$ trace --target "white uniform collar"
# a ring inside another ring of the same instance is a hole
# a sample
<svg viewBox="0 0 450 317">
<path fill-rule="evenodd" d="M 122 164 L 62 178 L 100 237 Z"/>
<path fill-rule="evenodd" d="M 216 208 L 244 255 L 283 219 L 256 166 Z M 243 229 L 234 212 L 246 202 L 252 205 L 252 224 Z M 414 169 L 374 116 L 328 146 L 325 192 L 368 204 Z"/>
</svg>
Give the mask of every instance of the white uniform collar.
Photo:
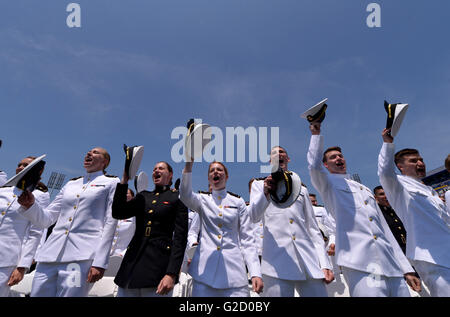
<svg viewBox="0 0 450 317">
<path fill-rule="evenodd" d="M 225 187 L 224 189 L 220 190 L 216 191 L 218 190 L 212 190 L 212 195 L 213 197 L 217 197 L 219 196 L 223 198 L 224 197 L 227 195 L 227 191 Z"/>
<path fill-rule="evenodd" d="M 101 175 L 103 175 L 103 171 L 101 170 L 99 171 L 98 171 L 90 173 L 86 173 L 85 178 L 89 180 L 92 180 L 97 177 Z"/>
</svg>

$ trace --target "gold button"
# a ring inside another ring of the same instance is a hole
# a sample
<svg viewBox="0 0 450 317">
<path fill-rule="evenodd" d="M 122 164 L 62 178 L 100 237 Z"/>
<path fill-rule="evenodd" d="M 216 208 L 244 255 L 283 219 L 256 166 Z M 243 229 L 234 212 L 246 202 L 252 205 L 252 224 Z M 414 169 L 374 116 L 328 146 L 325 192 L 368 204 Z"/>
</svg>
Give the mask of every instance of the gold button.
<svg viewBox="0 0 450 317">
<path fill-rule="evenodd" d="M 69 231 L 67 229 L 65 232 L 66 236 L 67 235 Z"/>
<path fill-rule="evenodd" d="M 294 240 L 296 240 L 296 237 L 294 236 L 291 238 Z"/>
<path fill-rule="evenodd" d="M 220 250 L 221 249 L 220 246 L 217 246 L 217 250 Z"/>
<path fill-rule="evenodd" d="M 222 208 L 222 205 L 217 206 L 220 208 Z"/>
<path fill-rule="evenodd" d="M 81 195 L 77 194 L 77 198 L 81 197 L 79 196 Z"/>
<path fill-rule="evenodd" d="M 290 224 L 291 224 L 295 221 L 292 219 L 289 220 Z"/>
<path fill-rule="evenodd" d="M 222 224 L 220 222 L 218 225 L 219 228 L 222 228 Z"/>
<path fill-rule="evenodd" d="M 363 190 L 363 188 L 364 187 L 360 186 L 360 190 Z"/>
<path fill-rule="evenodd" d="M 170 250 L 170 246 L 165 247 L 169 250 Z"/>
<path fill-rule="evenodd" d="M 17 197 L 15 194 L 13 196 L 14 198 Z"/>
<path fill-rule="evenodd" d="M 152 222 L 150 221 L 148 221 L 147 225 L 151 225 Z"/>
<path fill-rule="evenodd" d="M 396 219 L 393 220 L 396 222 L 398 222 L 398 220 Z"/>
<path fill-rule="evenodd" d="M 260 222 L 260 226 L 263 226 L 262 222 L 261 224 Z"/>
<path fill-rule="evenodd" d="M 393 213 L 389 213 L 391 214 L 389 215 L 393 217 L 395 215 Z"/>
<path fill-rule="evenodd" d="M 160 193 L 158 192 L 154 195 L 159 196 Z"/>
<path fill-rule="evenodd" d="M 371 217 L 369 217 L 369 221 L 373 221 L 373 218 Z"/>
<path fill-rule="evenodd" d="M 10 203 L 7 203 L 7 206 L 10 206 Z"/>
<path fill-rule="evenodd" d="M 220 239 L 223 237 L 219 234 L 218 237 Z"/>
<path fill-rule="evenodd" d="M 6 213 L 4 211 L 0 214 L 5 215 Z"/>
<path fill-rule="evenodd" d="M 81 187 L 84 189 L 87 187 L 85 186 Z"/>
<path fill-rule="evenodd" d="M 222 215 L 222 213 L 217 214 L 221 217 Z"/>
<path fill-rule="evenodd" d="M 69 219 L 69 222 L 73 221 L 72 220 L 71 216 Z"/>
<path fill-rule="evenodd" d="M 261 240 L 264 236 L 262 235 L 260 236 Z"/>
<path fill-rule="evenodd" d="M 156 202 L 156 200 L 154 200 L 153 199 L 152 204 L 155 204 Z"/>
<path fill-rule="evenodd" d="M 149 210 L 148 213 L 151 213 L 149 214 L 153 213 L 153 210 Z"/>
<path fill-rule="evenodd" d="M 364 200 L 364 204 L 367 205 L 368 203 L 367 199 L 365 202 Z"/>
<path fill-rule="evenodd" d="M 373 236 L 376 241 L 377 237 L 377 236 L 375 235 Z"/>
<path fill-rule="evenodd" d="M 400 230 L 403 228 L 400 226 L 397 228 Z"/>
<path fill-rule="evenodd" d="M 74 209 L 77 209 L 77 206 L 74 206 Z"/>
</svg>

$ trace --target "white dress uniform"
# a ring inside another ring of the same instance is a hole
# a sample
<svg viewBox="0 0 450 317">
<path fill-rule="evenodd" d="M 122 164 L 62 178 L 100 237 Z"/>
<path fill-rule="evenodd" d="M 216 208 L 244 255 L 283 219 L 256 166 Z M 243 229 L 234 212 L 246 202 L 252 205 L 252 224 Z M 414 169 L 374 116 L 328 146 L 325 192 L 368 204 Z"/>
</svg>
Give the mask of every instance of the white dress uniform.
<svg viewBox="0 0 450 317">
<path fill-rule="evenodd" d="M 252 184 L 250 195 L 250 203 L 248 207 L 251 219 L 255 223 L 263 221 L 264 232 L 261 269 L 263 274 L 264 286 L 263 296 L 278 297 L 293 297 L 295 289 L 302 296 L 327 296 L 322 269 L 333 269 L 326 253 L 324 241 L 317 224 L 306 187 L 302 186 L 300 195 L 291 207 L 282 209 L 269 202 L 264 193 L 264 180 L 255 180 Z"/>
<path fill-rule="evenodd" d="M 183 173 L 180 188 L 180 199 L 187 207 L 198 212 L 201 224 L 199 244 L 196 250 L 189 268 L 189 273 L 194 279 L 192 296 L 249 296 L 247 275 L 245 266 L 246 264 L 252 277 L 261 277 L 260 265 L 254 245 L 254 240 L 251 234 L 251 226 L 244 200 L 233 195 L 224 190 L 214 191 L 210 194 L 200 194 L 192 192 L 192 173 Z"/>
<path fill-rule="evenodd" d="M 46 209 L 31 207 L 22 214 L 45 227 L 57 221 L 52 233 L 41 248 L 36 258 L 37 265 L 32 287 L 31 296 L 43 296 L 47 297 L 62 296 L 87 296 L 91 285 L 86 282 L 88 273 L 91 266 L 107 269 L 111 247 L 117 223 L 112 217 L 111 208 L 116 185 L 120 181 L 117 177 L 105 176 L 101 170 L 69 181 L 61 190 L 51 204 Z"/>
<path fill-rule="evenodd" d="M 418 179 L 403 175 L 397 175 L 395 171 L 394 154 L 396 146 L 392 143 L 383 143 L 379 157 L 378 175 L 382 186 L 390 203 L 403 223 L 407 232 L 406 255 L 411 261 L 422 279 L 429 289 L 432 296 L 450 296 L 450 214 L 446 209 L 443 202 L 432 188 L 424 184 Z"/>
<path fill-rule="evenodd" d="M 11 274 L 16 267 L 23 267 L 29 269 L 31 265 L 42 234 L 43 228 L 32 223 L 20 214 L 21 205 L 16 201 L 23 191 L 14 186 L 0 188 L 0 283 L 0 297 L 8 296 L 9 290 L 7 283 Z M 33 193 L 35 197 L 35 203 L 45 208 L 49 203 L 50 198 L 49 194 L 38 189 L 34 189 Z"/>
<path fill-rule="evenodd" d="M 403 275 L 414 271 L 400 248 L 387 224 L 383 215 L 376 202 L 371 190 L 358 182 L 351 180 L 349 174 L 331 174 L 324 166 L 322 161 L 323 149 L 323 135 L 312 135 L 307 156 L 312 184 L 320 194 L 324 201 L 326 209 L 331 212 L 336 222 L 336 263 L 342 267 L 342 271 L 347 282 L 351 296 L 410 296 L 407 286 L 403 279 Z"/>
<path fill-rule="evenodd" d="M 317 222 L 319 226 L 319 229 L 323 232 L 324 236 L 328 239 L 328 241 L 327 245 L 334 244 L 335 242 L 335 222 L 333 217 L 329 215 L 327 211 L 324 207 L 320 206 L 316 206 L 312 205 L 315 216 Z"/>
<path fill-rule="evenodd" d="M 0 186 L 3 186 L 7 181 L 7 174 L 5 172 L 1 171 L 0 172 Z"/>
<path fill-rule="evenodd" d="M 445 201 L 447 213 L 450 214 L 450 189 L 445 192 Z"/>
<path fill-rule="evenodd" d="M 117 256 L 124 257 L 128 246 L 130 242 L 134 235 L 136 226 L 135 221 L 135 217 L 133 217 L 128 219 L 118 220 L 116 229 L 115 231 L 111 249 L 110 256 Z"/>
<path fill-rule="evenodd" d="M 258 256 L 261 258 L 262 258 L 263 243 L 264 233 L 264 227 L 262 219 L 261 221 L 260 221 L 256 223 L 252 223 L 253 230 L 253 234 L 255 241 L 255 247 L 257 251 Z"/>
</svg>

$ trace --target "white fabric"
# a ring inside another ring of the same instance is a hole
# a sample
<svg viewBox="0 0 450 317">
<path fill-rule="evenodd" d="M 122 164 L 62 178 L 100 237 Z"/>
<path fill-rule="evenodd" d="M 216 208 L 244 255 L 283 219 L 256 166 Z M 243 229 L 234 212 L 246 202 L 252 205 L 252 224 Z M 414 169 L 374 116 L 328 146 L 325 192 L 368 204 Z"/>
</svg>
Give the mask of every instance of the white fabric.
<svg viewBox="0 0 450 317">
<path fill-rule="evenodd" d="M 37 264 L 35 272 L 30 297 L 86 297 L 93 285 L 92 283 L 88 283 L 87 280 L 88 274 L 92 264 L 92 260 L 83 261 L 60 263 L 45 263 L 41 262 Z"/>
<path fill-rule="evenodd" d="M 83 177 L 70 181 L 64 186 L 50 205 L 46 209 L 35 208 L 36 204 L 21 214 L 45 227 L 57 221 L 52 233 L 44 244 L 36 258 L 36 262 L 67 262 L 89 260 L 93 260 L 93 266 L 97 267 L 106 268 L 117 223 L 112 217 L 111 208 L 116 185 L 120 180 L 116 177 L 106 177 L 101 170 L 94 173 L 88 173 Z"/>
<path fill-rule="evenodd" d="M 395 147 L 394 143 L 383 143 L 378 160 L 378 173 L 380 180 L 382 186 L 390 203 L 403 223 L 407 232 L 406 251 L 406 255 L 408 259 L 428 262 L 450 268 L 450 213 L 447 212 L 443 202 L 432 188 L 411 177 L 396 174 L 394 161 Z"/>
<path fill-rule="evenodd" d="M 319 226 L 322 225 L 324 229 L 320 229 L 324 232 L 324 234 L 328 239 L 328 245 L 333 244 L 335 244 L 335 236 L 336 226 L 334 218 L 332 217 L 324 207 L 320 206 L 312 206 L 314 211 L 315 216 Z"/>
<path fill-rule="evenodd" d="M 445 202 L 446 206 L 447 214 L 450 214 L 450 189 L 445 192 Z"/>
<path fill-rule="evenodd" d="M 135 217 L 133 217 L 128 219 L 118 220 L 113 240 L 111 249 L 110 256 L 119 256 L 123 257 L 125 254 L 128 246 L 134 235 L 136 226 L 135 221 Z"/>
<path fill-rule="evenodd" d="M 421 278 L 423 282 L 427 287 L 432 297 L 450 297 L 450 269 L 448 268 L 423 261 L 412 261 L 414 267 L 417 271 Z"/>
<path fill-rule="evenodd" d="M 10 287 L 7 284 L 9 280 L 12 273 L 16 267 L 17 266 L 10 266 L 8 267 L 0 267 L 0 297 L 8 297 L 10 291 Z"/>
<path fill-rule="evenodd" d="M 319 279 L 325 278 L 322 269 L 333 269 L 326 253 L 323 238 L 317 225 L 307 189 L 302 186 L 301 193 L 295 203 L 288 208 L 281 209 L 269 202 L 264 194 L 264 180 L 255 180 L 252 184 L 248 209 L 252 221 L 256 223 L 262 220 L 264 225 L 262 261 L 261 266 L 262 274 L 287 280 L 305 280 L 310 278 Z"/>
<path fill-rule="evenodd" d="M 370 189 L 363 185 L 350 179 L 349 174 L 331 174 L 324 166 L 322 161 L 323 149 L 323 137 L 319 135 L 312 135 L 307 157 L 312 184 L 320 194 L 325 204 L 325 208 L 332 214 L 336 222 L 336 261 L 339 266 L 343 266 L 364 272 L 371 273 L 374 268 L 383 275 L 392 277 L 394 276 L 401 277 L 406 273 L 414 271 L 396 241 Z"/>
<path fill-rule="evenodd" d="M 402 277 L 388 277 L 376 274 L 363 272 L 344 267 L 342 269 L 344 277 L 349 287 L 350 295 L 352 297 L 411 297 L 408 286 Z"/>
<path fill-rule="evenodd" d="M 201 226 L 199 243 L 189 268 L 189 273 L 195 280 L 216 288 L 223 288 L 246 287 L 248 282 L 246 270 L 246 264 L 251 276 L 261 277 L 260 265 L 254 244 L 254 240 L 251 231 L 250 221 L 244 200 L 227 193 L 225 189 L 220 191 L 214 191 L 210 194 L 200 194 L 192 192 L 192 173 L 183 173 L 180 188 L 180 199 L 187 207 L 199 213 Z"/>
<path fill-rule="evenodd" d="M 19 212 L 23 209 L 17 201 L 23 191 L 13 186 L 0 188 L 0 267 L 4 267 L 15 266 L 29 268 L 31 264 L 40 241 L 43 229 L 39 224 L 30 221 Z M 49 194 L 38 190 L 34 190 L 33 194 L 35 198 L 35 206 L 47 207 L 50 199 Z"/>
<path fill-rule="evenodd" d="M 305 280 L 299 281 L 285 280 L 271 277 L 263 274 L 264 287 L 262 297 L 294 297 L 296 291 L 300 297 L 326 297 L 328 296 L 325 284 L 322 280 L 314 279 Z"/>
<path fill-rule="evenodd" d="M 203 283 L 194 280 L 192 290 L 192 297 L 250 297 L 250 293 L 247 285 L 245 286 L 233 288 L 226 288 L 220 289 L 211 287 Z"/>
</svg>

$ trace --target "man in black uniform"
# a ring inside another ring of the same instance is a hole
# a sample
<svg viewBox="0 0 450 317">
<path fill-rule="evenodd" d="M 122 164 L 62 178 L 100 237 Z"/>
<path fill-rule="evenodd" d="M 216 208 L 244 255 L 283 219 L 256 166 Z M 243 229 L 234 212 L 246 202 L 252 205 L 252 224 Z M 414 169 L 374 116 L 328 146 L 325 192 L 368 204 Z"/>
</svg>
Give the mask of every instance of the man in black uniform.
<svg viewBox="0 0 450 317">
<path fill-rule="evenodd" d="M 375 199 L 379 206 L 390 229 L 401 248 L 406 255 L 406 231 L 401 220 L 399 218 L 392 207 L 390 205 L 387 199 L 384 191 L 382 186 L 378 186 L 373 189 Z"/>
<path fill-rule="evenodd" d="M 128 187 L 128 176 L 125 171 L 121 182 L 117 186 L 112 207 L 112 214 L 115 219 L 122 219 L 136 217 L 136 231 L 129 245 L 114 282 L 119 286 L 118 296 L 127 297 L 146 297 L 170 294 L 178 280 L 180 270 L 187 241 L 188 225 L 188 208 L 178 199 L 178 191 L 170 188 L 173 172 L 171 166 L 165 162 L 159 162 L 154 167 L 152 177 L 156 188 L 150 192 L 145 190 L 140 192 L 131 201 L 126 201 L 126 195 Z"/>
</svg>

